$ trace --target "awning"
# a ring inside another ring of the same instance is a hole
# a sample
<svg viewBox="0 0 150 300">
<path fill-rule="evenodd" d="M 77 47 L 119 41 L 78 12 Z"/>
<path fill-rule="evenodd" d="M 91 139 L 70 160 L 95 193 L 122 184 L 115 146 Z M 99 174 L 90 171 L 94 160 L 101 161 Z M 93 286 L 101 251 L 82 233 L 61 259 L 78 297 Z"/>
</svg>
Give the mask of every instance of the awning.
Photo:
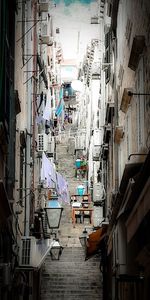
<svg viewBox="0 0 150 300">
<path fill-rule="evenodd" d="M 120 184 L 119 190 L 117 194 L 115 199 L 112 213 L 110 223 L 110 229 L 111 229 L 113 225 L 116 221 L 116 218 L 117 216 L 122 203 L 122 201 L 126 191 L 130 178 L 134 178 L 138 173 L 140 171 L 143 164 L 144 163 L 128 163 L 127 165 L 126 163 L 124 170 Z"/>
<path fill-rule="evenodd" d="M 137 179 L 133 187 L 130 201 L 128 205 L 130 212 L 130 214 L 126 222 L 127 230 L 127 238 L 128 242 L 131 240 L 137 231 L 142 222 L 150 211 L 150 203 L 149 199 L 150 191 L 150 178 L 149 174 L 150 166 L 150 154 L 149 154 Z"/>
<path fill-rule="evenodd" d="M 3 181 L 1 179 L 0 182 L 0 208 L 1 206 L 0 211 L 0 224 L 1 224 L 6 221 L 7 218 L 11 215 L 11 211 L 7 195 L 6 191 L 4 187 Z"/>
<path fill-rule="evenodd" d="M 103 226 L 105 227 L 101 227 L 89 234 L 88 239 L 87 237 L 87 242 L 86 253 L 85 260 L 87 260 L 92 257 L 96 254 L 97 254 L 97 253 L 100 248 L 101 244 L 103 240 L 106 236 L 106 232 L 107 232 L 108 225 Z"/>
<path fill-rule="evenodd" d="M 133 41 L 130 55 L 129 60 L 128 67 L 134 71 L 135 71 L 138 65 L 140 58 L 141 55 L 144 49 L 145 45 L 145 36 L 140 35 L 138 36 L 136 35 L 133 39 Z"/>
</svg>

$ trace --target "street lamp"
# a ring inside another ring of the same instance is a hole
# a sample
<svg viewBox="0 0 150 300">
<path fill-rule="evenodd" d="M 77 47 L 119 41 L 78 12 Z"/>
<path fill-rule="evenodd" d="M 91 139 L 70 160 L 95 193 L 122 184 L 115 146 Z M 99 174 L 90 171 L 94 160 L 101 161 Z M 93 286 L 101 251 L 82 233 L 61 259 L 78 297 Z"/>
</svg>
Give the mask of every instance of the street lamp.
<svg viewBox="0 0 150 300">
<path fill-rule="evenodd" d="M 59 260 L 60 257 L 62 253 L 63 248 L 60 244 L 58 239 L 56 239 L 56 241 L 55 239 L 52 247 L 50 251 L 51 259 L 54 260 Z"/>
<path fill-rule="evenodd" d="M 52 199 L 47 201 L 45 209 L 47 218 L 48 227 L 51 229 L 58 229 L 59 227 L 62 214 L 63 209 L 60 205 L 58 201 L 58 196 L 56 195 L 51 195 L 50 198 Z M 53 241 L 52 247 L 51 247 L 50 251 L 51 259 L 54 260 L 59 260 L 60 256 L 62 252 L 63 248 L 59 243 L 59 240 L 55 238 Z"/>
<path fill-rule="evenodd" d="M 86 229 L 87 228 L 85 228 L 82 233 L 80 237 L 79 238 L 81 245 L 84 249 L 85 249 L 87 245 L 87 241 L 88 233 Z"/>
<path fill-rule="evenodd" d="M 58 229 L 59 227 L 62 214 L 63 209 L 60 205 L 58 201 L 58 196 L 54 196 L 52 199 L 52 200 L 47 201 L 47 203 L 45 209 L 47 217 L 48 225 L 50 229 Z"/>
</svg>

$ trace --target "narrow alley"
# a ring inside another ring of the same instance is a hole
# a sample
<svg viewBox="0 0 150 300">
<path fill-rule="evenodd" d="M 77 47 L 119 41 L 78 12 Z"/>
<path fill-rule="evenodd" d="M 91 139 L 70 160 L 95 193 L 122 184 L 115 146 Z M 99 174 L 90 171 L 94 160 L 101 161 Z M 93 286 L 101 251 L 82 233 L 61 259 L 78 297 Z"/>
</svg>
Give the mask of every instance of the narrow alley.
<svg viewBox="0 0 150 300">
<path fill-rule="evenodd" d="M 0 7 L 0 300 L 150 300 L 150 117 L 150 0 L 0 0 Z"/>
<path fill-rule="evenodd" d="M 71 216 L 71 203 L 63 203 L 63 212 L 60 227 L 58 232 L 60 244 L 63 246 L 63 250 L 59 260 L 52 260 L 50 254 L 46 259 L 42 269 L 41 286 L 41 300 L 55 299 L 62 300 L 102 300 L 102 274 L 100 271 L 100 256 L 98 255 L 85 261 L 85 254 L 80 242 L 79 237 L 86 226 L 90 227 L 92 226 L 87 219 L 81 225 L 78 220 L 73 229 L 73 226 Z M 69 142 L 71 126 L 66 126 L 66 129 L 63 133 L 59 143 L 57 145 L 57 153 L 58 165 L 57 167 L 60 173 L 64 175 L 68 182 L 70 195 L 75 194 L 76 192 L 77 186 L 83 182 L 75 177 L 75 164 L 74 147 Z"/>
</svg>

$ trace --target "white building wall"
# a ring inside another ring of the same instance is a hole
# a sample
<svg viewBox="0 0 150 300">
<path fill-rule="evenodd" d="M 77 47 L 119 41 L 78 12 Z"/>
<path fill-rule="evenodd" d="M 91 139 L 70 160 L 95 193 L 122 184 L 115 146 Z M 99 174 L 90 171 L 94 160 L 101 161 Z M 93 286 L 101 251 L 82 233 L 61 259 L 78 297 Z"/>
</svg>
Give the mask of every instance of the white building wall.
<svg viewBox="0 0 150 300">
<path fill-rule="evenodd" d="M 117 59 L 116 63 L 117 69 L 116 76 L 118 95 L 119 105 L 118 110 L 120 106 L 124 89 L 125 88 L 132 88 L 135 92 L 139 93 L 143 93 L 147 89 L 146 82 L 147 82 L 146 77 L 144 81 L 144 77 L 146 57 L 148 57 L 148 48 L 143 50 L 145 55 L 145 62 L 143 61 L 142 54 L 137 68 L 135 71 L 131 70 L 128 66 L 132 45 L 133 39 L 136 35 L 140 35 L 145 37 L 146 46 L 149 38 L 146 34 L 148 31 L 148 25 L 147 20 L 145 13 L 149 10 L 147 1 L 144 1 L 143 6 L 141 1 L 127 1 L 119 2 L 117 34 Z M 142 96 L 133 96 L 131 101 L 126 114 L 119 110 L 119 119 L 118 121 L 120 126 L 123 126 L 124 132 L 124 136 L 119 147 L 119 154 L 120 168 L 119 175 L 120 181 L 122 176 L 125 163 L 128 161 L 128 156 L 132 153 L 140 152 L 142 153 L 147 151 L 147 147 L 146 143 L 149 133 L 149 125 L 145 123 L 148 119 L 149 109 L 146 109 L 146 97 Z M 135 157 L 132 157 L 132 160 L 139 160 L 139 156 Z M 121 73 L 121 68 L 122 70 L 122 76 Z"/>
</svg>

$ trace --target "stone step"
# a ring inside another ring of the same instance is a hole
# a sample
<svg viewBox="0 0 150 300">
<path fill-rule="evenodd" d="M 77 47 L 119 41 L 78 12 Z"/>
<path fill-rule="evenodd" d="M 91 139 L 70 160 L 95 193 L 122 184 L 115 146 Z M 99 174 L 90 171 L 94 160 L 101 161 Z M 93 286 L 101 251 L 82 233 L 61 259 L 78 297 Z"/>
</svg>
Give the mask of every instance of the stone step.
<svg viewBox="0 0 150 300">
<path fill-rule="evenodd" d="M 84 252 L 82 248 L 70 247 L 72 248 L 65 248 L 63 251 L 59 261 L 54 261 L 48 256 L 44 265 L 42 274 L 41 289 L 41 300 L 54 299 L 64 299 L 69 300 L 80 299 L 80 300 L 84 299 L 91 300 L 102 299 L 102 276 L 100 272 L 99 265 L 99 257 L 94 257 L 87 261 L 84 261 Z"/>
<path fill-rule="evenodd" d="M 76 224 L 74 229 L 72 225 L 71 214 L 71 205 L 63 203 L 64 208 L 59 230 L 58 235 L 60 242 L 64 248 L 59 261 L 51 260 L 50 256 L 47 257 L 42 269 L 41 284 L 41 296 L 40 300 L 102 300 L 102 275 L 100 271 L 100 258 L 96 256 L 86 261 L 85 260 L 84 252 L 79 240 L 79 238 L 86 224 Z M 77 186 L 83 182 L 79 179 L 75 178 L 75 158 L 73 154 L 70 150 L 67 143 L 67 135 L 69 138 L 69 134 L 65 129 L 65 134 L 60 143 L 56 145 L 58 161 L 58 172 L 64 176 L 68 183 L 70 194 L 75 194 Z"/>
</svg>

